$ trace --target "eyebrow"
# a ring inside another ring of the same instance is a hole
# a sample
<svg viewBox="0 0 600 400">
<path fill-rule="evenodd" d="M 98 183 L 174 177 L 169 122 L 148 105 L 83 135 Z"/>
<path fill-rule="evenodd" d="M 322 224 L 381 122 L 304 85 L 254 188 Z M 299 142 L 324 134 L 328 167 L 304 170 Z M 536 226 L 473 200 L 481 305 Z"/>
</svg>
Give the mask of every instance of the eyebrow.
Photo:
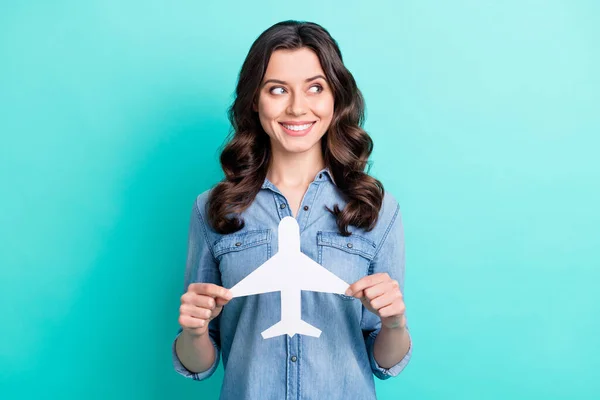
<svg viewBox="0 0 600 400">
<path fill-rule="evenodd" d="M 282 84 L 286 85 L 288 83 L 286 82 L 281 80 L 273 79 L 268 79 L 260 86 L 263 87 L 268 83 L 270 82 Z M 315 76 L 314 76 L 305 80 L 305 82 L 309 82 L 316 79 L 321 78 L 325 80 L 326 82 L 326 78 L 322 75 L 317 75 Z"/>
</svg>

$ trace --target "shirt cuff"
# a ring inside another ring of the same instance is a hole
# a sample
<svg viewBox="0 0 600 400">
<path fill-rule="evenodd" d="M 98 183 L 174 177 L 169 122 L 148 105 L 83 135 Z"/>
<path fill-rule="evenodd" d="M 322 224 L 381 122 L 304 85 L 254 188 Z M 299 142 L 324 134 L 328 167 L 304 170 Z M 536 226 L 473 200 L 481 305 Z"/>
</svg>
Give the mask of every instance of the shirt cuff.
<svg viewBox="0 0 600 400">
<path fill-rule="evenodd" d="M 381 329 L 380 328 L 370 333 L 366 342 L 369 359 L 372 371 L 376 377 L 382 380 L 397 376 L 407 365 L 412 355 L 412 339 L 407 325 L 406 330 L 409 336 L 409 349 L 403 358 L 395 365 L 389 368 L 382 368 L 375 359 L 373 350 L 375 341 L 376 338 Z"/>
<path fill-rule="evenodd" d="M 181 327 L 172 345 L 172 361 L 176 372 L 187 378 L 200 381 L 209 378 L 216 370 L 218 366 L 220 358 L 220 351 L 215 342 L 209 334 L 209 338 L 215 349 L 215 359 L 213 363 L 210 368 L 206 371 L 200 373 L 196 373 L 189 370 L 182 364 L 176 352 L 175 344 L 177 339 L 182 333 Z"/>
</svg>

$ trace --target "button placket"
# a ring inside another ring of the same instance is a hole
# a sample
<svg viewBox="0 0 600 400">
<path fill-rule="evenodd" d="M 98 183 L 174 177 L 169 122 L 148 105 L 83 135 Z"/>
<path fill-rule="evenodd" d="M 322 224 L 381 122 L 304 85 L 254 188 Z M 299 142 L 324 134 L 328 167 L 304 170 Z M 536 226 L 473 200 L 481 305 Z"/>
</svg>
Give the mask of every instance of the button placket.
<svg viewBox="0 0 600 400">
<path fill-rule="evenodd" d="M 300 208 L 297 217 L 300 228 L 300 232 L 302 232 L 304 228 L 308 223 L 308 219 L 310 214 L 316 210 L 313 206 L 319 191 L 320 181 L 317 179 L 311 183 L 308 188 L 302 199 Z"/>
<path fill-rule="evenodd" d="M 285 198 L 282 194 L 279 193 L 274 195 L 275 200 L 277 205 L 277 211 L 280 219 L 282 219 L 287 216 L 291 215 L 290 213 L 290 209 Z"/>
</svg>

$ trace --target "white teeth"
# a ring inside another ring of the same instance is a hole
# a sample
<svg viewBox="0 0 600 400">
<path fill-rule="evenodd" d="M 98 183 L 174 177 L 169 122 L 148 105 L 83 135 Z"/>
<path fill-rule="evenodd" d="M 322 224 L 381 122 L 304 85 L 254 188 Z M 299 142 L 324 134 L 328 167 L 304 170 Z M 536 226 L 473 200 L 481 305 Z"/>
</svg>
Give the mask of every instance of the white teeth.
<svg viewBox="0 0 600 400">
<path fill-rule="evenodd" d="M 311 124 L 299 125 L 288 125 L 282 124 L 284 127 L 290 130 L 297 131 L 301 131 L 306 129 L 310 127 L 313 123 L 309 123 Z"/>
</svg>

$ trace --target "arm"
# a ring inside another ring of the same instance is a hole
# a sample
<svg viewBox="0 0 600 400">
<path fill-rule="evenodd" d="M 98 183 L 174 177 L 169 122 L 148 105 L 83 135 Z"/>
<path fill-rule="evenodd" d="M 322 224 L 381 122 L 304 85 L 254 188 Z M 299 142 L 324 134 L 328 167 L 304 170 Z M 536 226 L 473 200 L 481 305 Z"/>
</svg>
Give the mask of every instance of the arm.
<svg viewBox="0 0 600 400">
<path fill-rule="evenodd" d="M 219 316 L 210 321 L 207 334 L 199 336 L 191 334 L 180 327 L 172 346 L 172 359 L 175 370 L 183 376 L 197 380 L 202 380 L 211 376 L 217 368 L 220 356 Z M 188 239 L 188 249 L 184 283 L 184 292 L 188 290 L 191 283 L 199 282 L 210 283 L 221 286 L 221 279 L 217 264 L 208 241 L 206 229 L 203 216 L 200 211 L 199 205 L 204 204 L 200 197 L 195 201 L 190 220 Z"/>
<path fill-rule="evenodd" d="M 190 372 L 194 374 L 199 374 L 208 371 L 215 361 L 218 352 L 207 334 L 195 338 L 186 331 L 182 331 L 180 335 L 177 336 L 175 343 L 176 354 L 182 365 Z"/>
<path fill-rule="evenodd" d="M 409 332 L 405 327 L 393 328 L 388 328 L 382 327 L 375 340 L 373 352 L 375 360 L 380 367 L 384 369 L 389 369 L 400 362 L 407 354 L 411 344 Z"/>
<path fill-rule="evenodd" d="M 364 308 L 363 313 L 363 331 L 371 365 L 374 375 L 380 379 L 386 379 L 398 375 L 408 363 L 412 354 L 412 342 L 405 317 L 396 325 L 390 325 L 386 327 L 382 325 L 381 318 Z M 394 201 L 396 208 L 385 234 L 371 265 L 372 274 L 387 273 L 391 279 L 396 280 L 399 285 L 400 292 L 404 293 L 405 256 L 404 233 L 399 205 Z"/>
</svg>

